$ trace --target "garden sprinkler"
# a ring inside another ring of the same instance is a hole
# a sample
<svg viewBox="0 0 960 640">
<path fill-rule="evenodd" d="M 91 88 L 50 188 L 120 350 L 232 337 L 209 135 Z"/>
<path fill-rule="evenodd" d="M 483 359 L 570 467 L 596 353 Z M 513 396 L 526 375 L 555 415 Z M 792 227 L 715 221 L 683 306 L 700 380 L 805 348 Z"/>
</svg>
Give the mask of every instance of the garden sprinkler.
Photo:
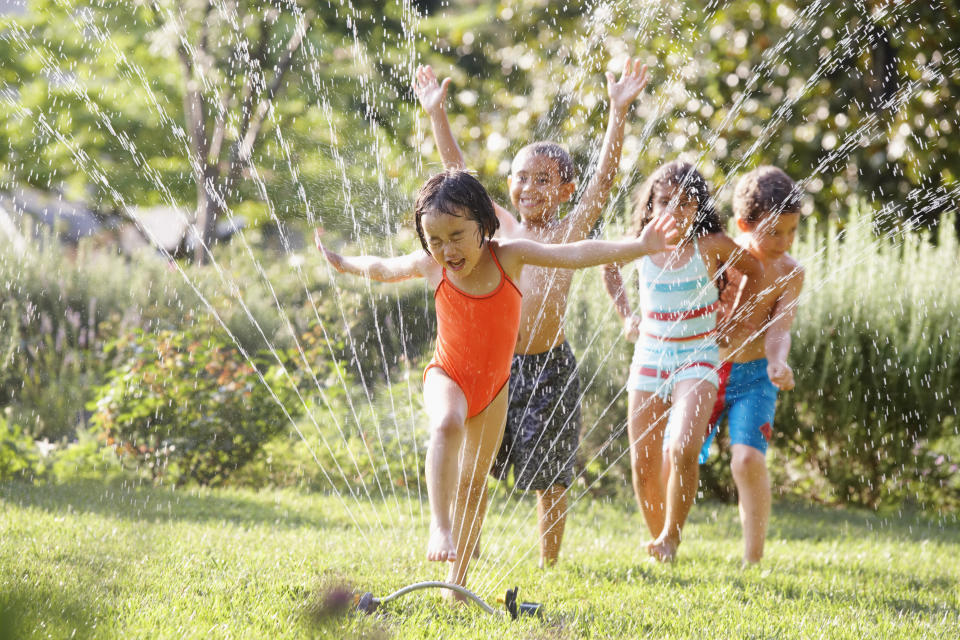
<svg viewBox="0 0 960 640">
<path fill-rule="evenodd" d="M 453 590 L 465 596 L 472 602 L 491 615 L 503 614 L 504 612 L 491 607 L 483 600 L 467 588 L 456 584 L 438 581 L 429 581 L 410 584 L 383 598 L 377 598 L 370 592 L 366 592 L 356 598 L 356 606 L 357 610 L 367 614 L 373 613 L 380 606 L 413 591 L 429 588 L 444 588 Z M 515 620 L 520 616 L 535 616 L 542 619 L 542 605 L 538 603 L 527 602 L 517 603 L 518 586 L 507 590 L 503 603 L 508 615 Z"/>
</svg>

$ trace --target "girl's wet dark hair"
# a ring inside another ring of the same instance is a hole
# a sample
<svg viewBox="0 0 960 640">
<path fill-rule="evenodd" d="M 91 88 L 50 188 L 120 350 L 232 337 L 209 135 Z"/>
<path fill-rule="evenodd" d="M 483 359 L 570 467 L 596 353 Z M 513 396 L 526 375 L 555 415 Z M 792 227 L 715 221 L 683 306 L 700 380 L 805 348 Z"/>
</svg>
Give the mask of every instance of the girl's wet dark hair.
<svg viewBox="0 0 960 640">
<path fill-rule="evenodd" d="M 695 198 L 698 204 L 697 211 L 691 230 L 693 235 L 700 236 L 721 232 L 723 228 L 706 180 L 692 164 L 679 160 L 674 160 L 660 167 L 646 179 L 634 194 L 634 231 L 638 237 L 644 227 L 653 218 L 653 200 L 657 186 L 666 186 L 683 189 L 689 197 Z"/>
<path fill-rule="evenodd" d="M 473 176 L 465 171 L 449 170 L 437 174 L 428 179 L 419 190 L 415 205 L 415 224 L 417 233 L 424 250 L 429 253 L 428 244 L 424 235 L 422 224 L 422 216 L 431 211 L 465 218 L 475 221 L 479 226 L 481 247 L 485 239 L 491 239 L 499 227 L 493 203 L 482 184 Z"/>
</svg>

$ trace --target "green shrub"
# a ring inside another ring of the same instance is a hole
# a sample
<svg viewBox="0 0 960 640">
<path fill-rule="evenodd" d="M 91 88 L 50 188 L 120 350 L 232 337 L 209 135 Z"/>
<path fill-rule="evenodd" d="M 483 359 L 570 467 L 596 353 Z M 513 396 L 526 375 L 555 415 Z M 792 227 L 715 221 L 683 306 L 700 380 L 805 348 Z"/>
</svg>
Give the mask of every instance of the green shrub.
<svg viewBox="0 0 960 640">
<path fill-rule="evenodd" d="M 391 384 L 374 387 L 368 396 L 343 368 L 338 374 L 329 375 L 322 381 L 323 391 L 304 389 L 307 409 L 297 420 L 296 428 L 288 429 L 266 444 L 261 456 L 236 474 L 230 481 L 251 486 L 302 486 L 321 491 L 335 491 L 355 499 L 390 498 L 395 494 L 422 497 L 425 487 L 423 462 L 428 435 L 422 409 L 422 395 L 418 380 L 399 380 Z M 343 384 L 338 375 L 345 376 Z"/>
<path fill-rule="evenodd" d="M 797 374 L 797 390 L 783 396 L 777 414 L 780 450 L 801 461 L 812 474 L 824 476 L 831 492 L 819 498 L 875 506 L 885 499 L 930 499 L 926 456 L 936 443 L 956 435 L 957 391 L 960 386 L 960 332 L 956 331 L 960 303 L 960 291 L 951 284 L 960 280 L 960 245 L 946 221 L 934 242 L 915 233 L 877 239 L 870 218 L 854 214 L 844 230 L 833 229 L 825 238 L 811 232 L 797 252 L 808 273 L 795 328 L 791 362 Z"/>
<path fill-rule="evenodd" d="M 109 373 L 106 384 L 99 388 L 92 422 L 125 461 L 131 461 L 154 478 L 177 484 L 194 481 L 204 484 L 222 483 L 232 471 L 248 462 L 265 442 L 290 423 L 283 408 L 296 409 L 291 388 L 282 366 L 272 366 L 261 356 L 252 363 L 247 361 L 226 333 L 208 321 L 188 322 L 177 331 L 164 330 L 154 334 L 138 330 L 112 344 L 109 349 L 120 364 Z"/>
<path fill-rule="evenodd" d="M 32 478 L 36 476 L 40 467 L 40 455 L 32 438 L 16 423 L 0 415 L 0 480 L 9 480 L 15 478 Z"/>
</svg>

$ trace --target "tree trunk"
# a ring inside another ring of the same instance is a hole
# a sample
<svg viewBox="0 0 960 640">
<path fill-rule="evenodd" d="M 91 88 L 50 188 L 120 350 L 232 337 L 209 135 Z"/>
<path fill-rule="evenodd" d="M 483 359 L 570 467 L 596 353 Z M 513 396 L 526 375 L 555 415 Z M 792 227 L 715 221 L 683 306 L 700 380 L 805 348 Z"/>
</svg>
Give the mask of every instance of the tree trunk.
<svg viewBox="0 0 960 640">
<path fill-rule="evenodd" d="M 207 264 L 209 257 L 209 252 L 215 239 L 214 234 L 220 211 L 220 206 L 215 197 L 215 191 L 218 180 L 218 172 L 216 167 L 209 165 L 204 168 L 204 178 L 197 186 L 197 206 L 194 227 L 187 232 L 195 234 L 194 259 L 194 264 Z"/>
</svg>

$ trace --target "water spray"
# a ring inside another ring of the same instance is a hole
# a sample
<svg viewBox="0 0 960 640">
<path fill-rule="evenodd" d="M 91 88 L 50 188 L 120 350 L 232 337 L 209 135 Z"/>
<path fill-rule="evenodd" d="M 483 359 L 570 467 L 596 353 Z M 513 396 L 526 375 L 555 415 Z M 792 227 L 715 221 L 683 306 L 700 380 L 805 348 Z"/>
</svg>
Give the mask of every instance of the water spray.
<svg viewBox="0 0 960 640">
<path fill-rule="evenodd" d="M 541 603 L 527 602 L 517 602 L 518 587 L 508 589 L 502 602 L 505 608 L 505 612 L 492 607 L 470 590 L 460 585 L 439 581 L 426 581 L 408 585 L 383 598 L 377 598 L 370 592 L 366 592 L 355 597 L 356 610 L 366 614 L 371 614 L 381 606 L 406 594 L 415 591 L 430 588 L 444 588 L 452 590 L 468 598 L 469 601 L 475 604 L 487 613 L 493 615 L 508 615 L 514 620 L 521 616 L 535 616 L 541 620 L 543 609 Z"/>
</svg>

